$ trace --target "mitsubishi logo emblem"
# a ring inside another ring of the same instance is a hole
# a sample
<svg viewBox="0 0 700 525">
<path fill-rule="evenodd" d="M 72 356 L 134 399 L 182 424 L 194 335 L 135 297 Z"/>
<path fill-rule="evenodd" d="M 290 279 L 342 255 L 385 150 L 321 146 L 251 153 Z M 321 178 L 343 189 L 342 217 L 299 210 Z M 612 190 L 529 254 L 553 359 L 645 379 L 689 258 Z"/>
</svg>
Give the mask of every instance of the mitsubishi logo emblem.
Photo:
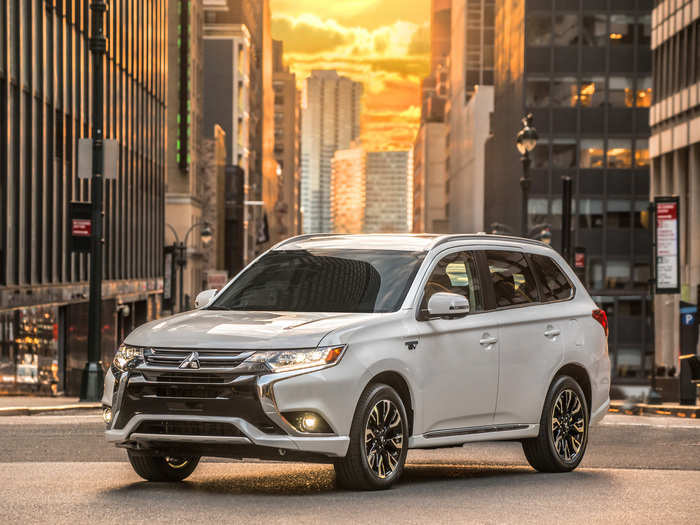
<svg viewBox="0 0 700 525">
<path fill-rule="evenodd" d="M 198 352 L 193 352 L 188 356 L 187 356 L 179 366 L 180 369 L 200 369 L 199 356 Z"/>
</svg>

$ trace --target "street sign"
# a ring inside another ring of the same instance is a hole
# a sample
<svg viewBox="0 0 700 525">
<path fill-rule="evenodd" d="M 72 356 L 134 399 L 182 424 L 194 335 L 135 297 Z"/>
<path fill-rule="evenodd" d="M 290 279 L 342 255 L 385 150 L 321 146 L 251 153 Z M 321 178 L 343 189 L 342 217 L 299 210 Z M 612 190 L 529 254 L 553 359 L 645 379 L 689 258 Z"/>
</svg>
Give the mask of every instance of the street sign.
<svg viewBox="0 0 700 525">
<path fill-rule="evenodd" d="M 574 261 L 574 265 L 575 269 L 580 270 L 585 270 L 586 256 L 586 252 L 585 248 L 581 247 L 575 248 Z"/>
<path fill-rule="evenodd" d="M 70 252 L 89 252 L 91 248 L 91 239 L 93 231 L 92 216 L 92 207 L 90 202 L 74 202 L 69 203 L 69 225 L 71 234 L 70 239 Z"/>
<path fill-rule="evenodd" d="M 117 179 L 119 159 L 119 154 L 118 141 L 114 139 L 105 139 L 103 142 L 103 179 Z M 81 179 L 91 179 L 93 170 L 93 139 L 89 138 L 81 138 L 78 144 L 78 177 Z"/>
<path fill-rule="evenodd" d="M 656 294 L 680 294 L 680 233 L 679 228 L 680 204 L 679 197 L 655 197 L 656 218 L 655 222 L 656 266 Z"/>
<path fill-rule="evenodd" d="M 693 326 L 695 325 L 696 315 L 692 313 L 681 314 L 682 324 L 685 326 Z"/>
</svg>

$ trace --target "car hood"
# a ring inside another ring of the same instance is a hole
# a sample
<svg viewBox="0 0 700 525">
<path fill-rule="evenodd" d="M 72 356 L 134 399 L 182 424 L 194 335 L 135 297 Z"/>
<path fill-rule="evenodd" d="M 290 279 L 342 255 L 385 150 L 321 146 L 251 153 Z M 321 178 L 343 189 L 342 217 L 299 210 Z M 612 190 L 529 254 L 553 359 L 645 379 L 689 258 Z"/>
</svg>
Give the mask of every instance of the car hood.
<svg viewBox="0 0 700 525">
<path fill-rule="evenodd" d="M 125 340 L 126 344 L 145 347 L 219 349 L 267 349 L 312 348 L 318 345 L 325 336 L 334 330 L 352 325 L 383 314 L 372 314 L 269 312 L 250 312 L 207 310 L 196 310 L 145 324 L 132 332 Z"/>
</svg>

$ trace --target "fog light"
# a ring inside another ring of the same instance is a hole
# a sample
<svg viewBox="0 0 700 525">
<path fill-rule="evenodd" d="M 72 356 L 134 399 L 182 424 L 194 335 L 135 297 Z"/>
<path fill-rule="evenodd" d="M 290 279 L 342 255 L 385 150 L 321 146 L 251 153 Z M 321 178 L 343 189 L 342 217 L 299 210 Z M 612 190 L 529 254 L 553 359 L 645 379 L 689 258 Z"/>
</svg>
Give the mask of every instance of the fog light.
<svg viewBox="0 0 700 525">
<path fill-rule="evenodd" d="M 103 419 L 106 424 L 110 424 L 112 420 L 112 411 L 110 407 L 105 407 L 103 410 Z"/>
<path fill-rule="evenodd" d="M 318 418 L 313 414 L 305 414 L 302 419 L 302 427 L 305 431 L 309 432 L 313 432 L 316 428 L 318 424 Z"/>
</svg>

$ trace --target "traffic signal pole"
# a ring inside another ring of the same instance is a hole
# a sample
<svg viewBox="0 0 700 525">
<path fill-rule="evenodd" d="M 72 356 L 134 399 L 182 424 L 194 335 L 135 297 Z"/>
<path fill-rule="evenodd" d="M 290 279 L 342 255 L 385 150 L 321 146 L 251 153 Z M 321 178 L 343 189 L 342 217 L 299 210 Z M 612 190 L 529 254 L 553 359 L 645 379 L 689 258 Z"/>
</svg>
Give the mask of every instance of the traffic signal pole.
<svg viewBox="0 0 700 525">
<path fill-rule="evenodd" d="M 93 56 L 93 119 L 92 126 L 93 152 L 91 188 L 92 212 L 92 230 L 90 250 L 90 288 L 88 342 L 88 359 L 82 375 L 81 401 L 100 401 L 103 385 L 103 372 L 101 360 L 102 300 L 103 236 L 103 144 L 104 136 L 103 123 L 104 119 L 103 94 L 104 89 L 103 72 L 103 62 L 107 43 L 104 33 L 104 14 L 107 8 L 105 0 L 92 0 L 90 7 L 92 18 L 92 33 L 89 46 Z"/>
</svg>

